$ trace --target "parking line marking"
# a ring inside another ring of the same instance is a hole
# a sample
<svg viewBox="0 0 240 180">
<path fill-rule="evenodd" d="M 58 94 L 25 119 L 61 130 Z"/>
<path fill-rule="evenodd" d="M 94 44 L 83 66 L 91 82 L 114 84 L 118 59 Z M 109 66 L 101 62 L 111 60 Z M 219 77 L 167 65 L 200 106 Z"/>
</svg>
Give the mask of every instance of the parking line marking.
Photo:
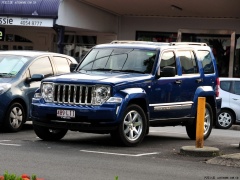
<svg viewBox="0 0 240 180">
<path fill-rule="evenodd" d="M 14 146 L 22 146 L 19 144 L 13 144 L 5 143 L 1 143 L 2 142 L 8 142 L 12 140 L 0 140 L 0 144 L 1 145 Z"/>
<path fill-rule="evenodd" d="M 82 152 L 94 153 L 101 154 L 113 155 L 124 156 L 128 156 L 137 157 L 151 155 L 155 154 L 159 154 L 159 152 L 147 153 L 132 155 L 134 154 L 129 154 L 115 153 L 107 152 L 95 151 L 83 150 L 79 150 Z"/>
</svg>

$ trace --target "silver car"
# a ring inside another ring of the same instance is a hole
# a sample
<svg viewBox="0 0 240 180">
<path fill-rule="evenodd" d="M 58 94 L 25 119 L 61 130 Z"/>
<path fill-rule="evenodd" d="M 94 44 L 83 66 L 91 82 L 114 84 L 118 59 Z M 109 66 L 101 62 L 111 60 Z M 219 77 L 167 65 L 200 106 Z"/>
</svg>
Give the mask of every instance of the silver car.
<svg viewBox="0 0 240 180">
<path fill-rule="evenodd" d="M 219 77 L 220 83 L 219 96 L 222 97 L 222 104 L 220 114 L 219 112 L 218 117 L 216 125 L 219 128 L 223 129 L 227 129 L 231 127 L 233 123 L 234 124 L 239 124 L 240 122 L 240 78 L 225 78 L 221 77 L 220 79 Z"/>
</svg>

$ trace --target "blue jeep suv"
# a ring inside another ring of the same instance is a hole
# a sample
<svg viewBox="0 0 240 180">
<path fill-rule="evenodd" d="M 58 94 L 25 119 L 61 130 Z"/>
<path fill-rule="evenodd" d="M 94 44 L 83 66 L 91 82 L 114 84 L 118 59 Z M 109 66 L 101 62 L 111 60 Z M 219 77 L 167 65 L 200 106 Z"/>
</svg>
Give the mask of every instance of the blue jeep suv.
<svg viewBox="0 0 240 180">
<path fill-rule="evenodd" d="M 179 125 L 186 126 L 186 131 L 191 140 L 196 138 L 196 125 L 197 103 L 198 97 L 206 97 L 204 129 L 204 139 L 208 138 L 216 121 L 216 115 L 221 107 L 221 98 L 218 97 L 218 89 L 219 83 L 216 63 L 210 47 L 202 43 L 162 43 L 131 41 L 114 41 L 113 43 L 98 45 L 92 48 L 76 68 L 74 72 L 44 79 L 41 83 L 41 87 L 37 90 L 32 101 L 32 109 L 33 127 L 36 134 L 40 138 L 44 140 L 59 140 L 64 137 L 68 130 L 84 132 L 99 133 L 110 133 L 112 137 L 126 146 L 135 146 L 139 144 L 149 132 L 149 127 L 154 126 L 174 126 Z"/>
</svg>

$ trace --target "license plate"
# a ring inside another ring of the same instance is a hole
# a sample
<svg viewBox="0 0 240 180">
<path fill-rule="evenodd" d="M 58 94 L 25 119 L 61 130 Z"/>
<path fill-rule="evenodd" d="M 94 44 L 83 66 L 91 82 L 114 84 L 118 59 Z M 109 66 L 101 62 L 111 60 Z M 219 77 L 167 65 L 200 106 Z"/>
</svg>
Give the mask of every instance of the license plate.
<svg viewBox="0 0 240 180">
<path fill-rule="evenodd" d="M 57 117 L 66 118 L 66 119 L 75 118 L 75 111 L 73 110 L 68 110 L 58 109 L 57 112 Z"/>
</svg>

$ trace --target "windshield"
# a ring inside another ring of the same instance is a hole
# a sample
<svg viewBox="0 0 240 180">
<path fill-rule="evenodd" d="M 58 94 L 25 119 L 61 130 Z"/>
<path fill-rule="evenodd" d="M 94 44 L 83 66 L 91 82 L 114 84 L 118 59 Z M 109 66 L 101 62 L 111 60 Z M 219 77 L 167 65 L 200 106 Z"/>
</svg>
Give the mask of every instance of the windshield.
<svg viewBox="0 0 240 180">
<path fill-rule="evenodd" d="M 23 56 L 9 55 L 0 55 L 0 78 L 5 77 L 14 77 L 20 70 L 29 59 L 29 58 Z"/>
<path fill-rule="evenodd" d="M 146 50 L 138 49 L 129 49 L 109 48 L 107 49 L 93 49 L 86 57 L 81 63 L 78 69 L 78 71 L 84 70 L 87 71 L 119 71 L 126 72 L 147 73 L 151 73 L 156 57 L 157 51 Z"/>
</svg>

